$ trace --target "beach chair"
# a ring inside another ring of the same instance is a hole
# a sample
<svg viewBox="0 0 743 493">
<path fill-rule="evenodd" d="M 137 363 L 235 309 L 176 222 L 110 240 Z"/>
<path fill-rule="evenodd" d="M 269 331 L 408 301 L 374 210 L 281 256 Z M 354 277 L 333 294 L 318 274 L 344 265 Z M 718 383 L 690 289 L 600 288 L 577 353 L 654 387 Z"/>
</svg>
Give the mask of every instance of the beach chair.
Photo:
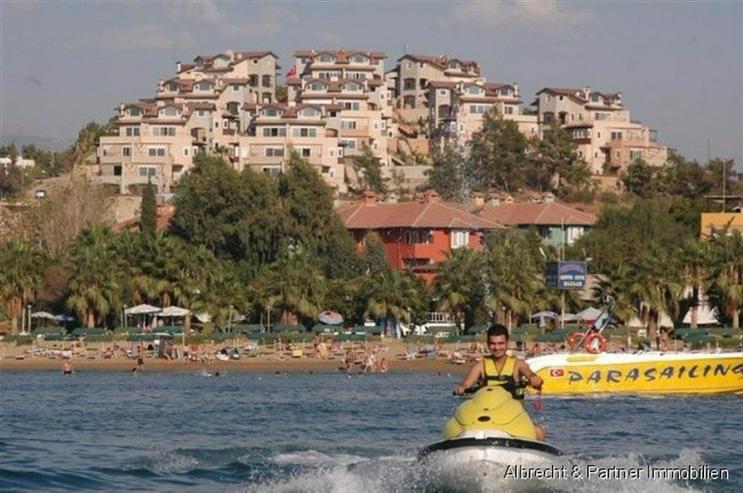
<svg viewBox="0 0 743 493">
<path fill-rule="evenodd" d="M 303 358 L 304 356 L 304 350 L 301 348 L 296 348 L 291 351 L 291 357 L 294 358 Z"/>
</svg>

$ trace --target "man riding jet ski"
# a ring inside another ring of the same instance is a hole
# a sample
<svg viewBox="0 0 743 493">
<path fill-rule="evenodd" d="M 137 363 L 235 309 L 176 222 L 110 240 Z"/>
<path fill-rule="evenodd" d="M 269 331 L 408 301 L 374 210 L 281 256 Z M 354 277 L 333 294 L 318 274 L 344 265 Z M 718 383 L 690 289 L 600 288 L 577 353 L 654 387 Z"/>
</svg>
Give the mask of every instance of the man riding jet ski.
<svg viewBox="0 0 743 493">
<path fill-rule="evenodd" d="M 508 332 L 504 326 L 495 323 L 488 331 L 487 342 L 492 355 L 475 364 L 454 393 L 461 396 L 479 380 L 482 385 L 472 398 L 461 404 L 453 417 L 446 422 L 443 431 L 443 441 L 430 445 L 420 452 L 419 459 L 428 462 L 434 462 L 437 473 L 457 477 L 470 473 L 496 474 L 492 466 L 515 465 L 552 460 L 562 452 L 543 442 L 544 432 L 540 426 L 533 423 L 523 406 L 524 390 L 528 384 L 539 390 L 542 384 L 541 378 L 532 372 L 525 362 L 507 354 Z"/>
</svg>

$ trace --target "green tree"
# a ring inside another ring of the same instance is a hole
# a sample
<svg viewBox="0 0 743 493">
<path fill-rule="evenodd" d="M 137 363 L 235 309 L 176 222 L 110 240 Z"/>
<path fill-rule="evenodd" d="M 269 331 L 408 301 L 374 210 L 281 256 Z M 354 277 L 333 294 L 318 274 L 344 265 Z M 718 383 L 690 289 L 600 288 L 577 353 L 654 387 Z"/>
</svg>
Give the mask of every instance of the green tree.
<svg viewBox="0 0 743 493">
<path fill-rule="evenodd" d="M 529 187 L 544 191 L 553 189 L 559 194 L 564 195 L 584 189 L 590 184 L 591 172 L 584 160 L 578 156 L 578 150 L 569 132 L 554 121 L 550 127 L 545 130 L 541 139 L 535 139 L 531 156 L 532 165 L 529 170 Z"/>
<path fill-rule="evenodd" d="M 386 180 L 382 177 L 382 170 L 379 158 L 374 155 L 371 149 L 368 145 L 364 145 L 361 154 L 353 158 L 353 168 L 356 173 L 358 180 L 358 190 L 362 191 L 364 190 L 371 191 L 378 194 L 385 194 L 387 190 Z"/>
<path fill-rule="evenodd" d="M 72 273 L 67 286 L 67 306 L 78 314 L 78 318 L 89 327 L 93 327 L 98 323 L 104 322 L 106 317 L 114 310 L 118 311 L 121 307 L 122 287 L 121 275 L 118 268 L 119 260 L 111 231 L 105 226 L 97 224 L 83 231 L 73 243 L 71 255 Z"/>
<path fill-rule="evenodd" d="M 411 323 L 412 314 L 422 302 L 422 294 L 425 289 L 420 281 L 408 272 L 389 269 L 391 270 L 381 271 L 372 276 L 368 277 L 363 289 L 367 304 L 366 316 L 385 319 L 385 330 L 388 335 L 395 335 L 398 339 L 401 335 L 400 322 Z"/>
<path fill-rule="evenodd" d="M 433 284 L 433 295 L 437 303 L 437 310 L 449 312 L 454 315 L 457 327 L 461 334 L 466 327 L 474 325 L 475 314 L 484 297 L 485 291 L 484 281 L 482 275 L 485 262 L 484 255 L 469 248 L 459 248 L 452 251 L 440 266 Z"/>
<path fill-rule="evenodd" d="M 367 275 L 374 275 L 387 272 L 391 269 L 382 240 L 378 233 L 374 232 L 368 232 L 364 239 L 364 250 L 361 258 L 363 273 Z"/>
<path fill-rule="evenodd" d="M 33 247 L 26 241 L 19 237 L 11 237 L 0 245 L 0 300 L 7 306 L 7 312 L 11 319 L 11 333 L 18 333 L 18 319 L 21 315 L 27 303 L 33 301 L 43 281 L 43 274 L 47 261 L 43 253 Z"/>
<path fill-rule="evenodd" d="M 150 239 L 154 238 L 156 231 L 157 215 L 157 211 L 155 190 L 155 186 L 148 180 L 148 184 L 144 187 L 143 191 L 140 214 L 139 229 L 143 236 Z"/>
<path fill-rule="evenodd" d="M 664 194 L 689 198 L 700 198 L 709 193 L 713 186 L 713 183 L 706 169 L 700 165 L 695 161 L 689 161 L 676 152 L 670 151 L 668 161 L 666 165 L 658 174 L 658 187 Z"/>
<path fill-rule="evenodd" d="M 465 181 L 465 159 L 460 151 L 450 146 L 446 146 L 442 151 L 434 153 L 432 167 L 425 173 L 428 179 L 426 188 L 437 190 L 440 196 L 447 200 L 452 200 L 460 202 L 465 201 L 467 194 L 467 184 Z"/>
<path fill-rule="evenodd" d="M 710 298 L 717 301 L 722 313 L 732 322 L 732 326 L 737 330 L 740 326 L 740 316 L 743 305 L 743 235 L 739 231 L 735 231 L 730 234 L 716 236 L 710 240 L 710 250 L 711 264 L 709 268 Z"/>
<path fill-rule="evenodd" d="M 621 179 L 624 186 L 627 191 L 636 195 L 642 198 L 650 198 L 656 194 L 653 169 L 641 158 L 636 160 L 628 166 L 627 171 L 622 175 Z"/>
<path fill-rule="evenodd" d="M 470 173 L 477 189 L 486 193 L 493 189 L 509 192 L 514 191 L 527 184 L 525 168 L 527 157 L 528 142 L 525 136 L 520 132 L 516 123 L 511 120 L 504 120 L 495 108 L 489 112 L 485 113 L 481 130 L 474 134 L 470 143 L 470 159 L 471 169 Z"/>
</svg>

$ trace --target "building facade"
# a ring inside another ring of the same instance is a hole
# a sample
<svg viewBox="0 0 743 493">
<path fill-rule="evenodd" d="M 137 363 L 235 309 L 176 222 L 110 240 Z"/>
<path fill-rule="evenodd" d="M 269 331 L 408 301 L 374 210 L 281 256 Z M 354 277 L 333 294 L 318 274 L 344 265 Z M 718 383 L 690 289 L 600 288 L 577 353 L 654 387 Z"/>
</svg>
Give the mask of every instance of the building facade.
<svg viewBox="0 0 743 493">
<path fill-rule="evenodd" d="M 621 93 L 604 93 L 593 90 L 589 87 L 579 88 L 561 88 L 547 87 L 537 92 L 537 98 L 533 104 L 536 108 L 541 132 L 555 122 L 568 130 L 578 148 L 579 157 L 584 159 L 594 174 L 618 174 L 626 169 L 635 160 L 642 159 L 652 166 L 663 166 L 667 161 L 668 149 L 657 142 L 657 133 L 641 123 L 630 120 L 630 112 L 624 108 Z"/>
</svg>

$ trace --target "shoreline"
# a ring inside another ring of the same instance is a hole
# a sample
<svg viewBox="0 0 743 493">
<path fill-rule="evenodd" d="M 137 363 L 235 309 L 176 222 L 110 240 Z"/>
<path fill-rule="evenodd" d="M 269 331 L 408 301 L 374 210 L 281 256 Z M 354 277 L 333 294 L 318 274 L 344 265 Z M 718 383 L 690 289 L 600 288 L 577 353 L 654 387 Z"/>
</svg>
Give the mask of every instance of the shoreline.
<svg viewBox="0 0 743 493">
<path fill-rule="evenodd" d="M 158 359 L 147 359 L 142 367 L 142 372 L 179 372 L 208 370 L 230 372 L 274 373 L 341 372 L 346 370 L 339 370 L 342 362 L 338 360 L 321 360 L 312 358 L 275 360 L 255 358 L 231 361 L 194 362 Z M 454 365 L 441 358 L 402 360 L 389 360 L 389 373 L 412 372 L 430 372 L 462 374 L 470 368 L 470 364 Z M 137 365 L 137 361 L 123 358 L 90 360 L 72 358 L 72 362 L 75 372 L 131 372 Z M 0 373 L 7 371 L 61 371 L 63 359 L 27 358 L 22 360 L 12 359 L 0 359 Z M 349 373 L 354 374 L 361 372 L 361 367 L 355 366 Z"/>
</svg>

